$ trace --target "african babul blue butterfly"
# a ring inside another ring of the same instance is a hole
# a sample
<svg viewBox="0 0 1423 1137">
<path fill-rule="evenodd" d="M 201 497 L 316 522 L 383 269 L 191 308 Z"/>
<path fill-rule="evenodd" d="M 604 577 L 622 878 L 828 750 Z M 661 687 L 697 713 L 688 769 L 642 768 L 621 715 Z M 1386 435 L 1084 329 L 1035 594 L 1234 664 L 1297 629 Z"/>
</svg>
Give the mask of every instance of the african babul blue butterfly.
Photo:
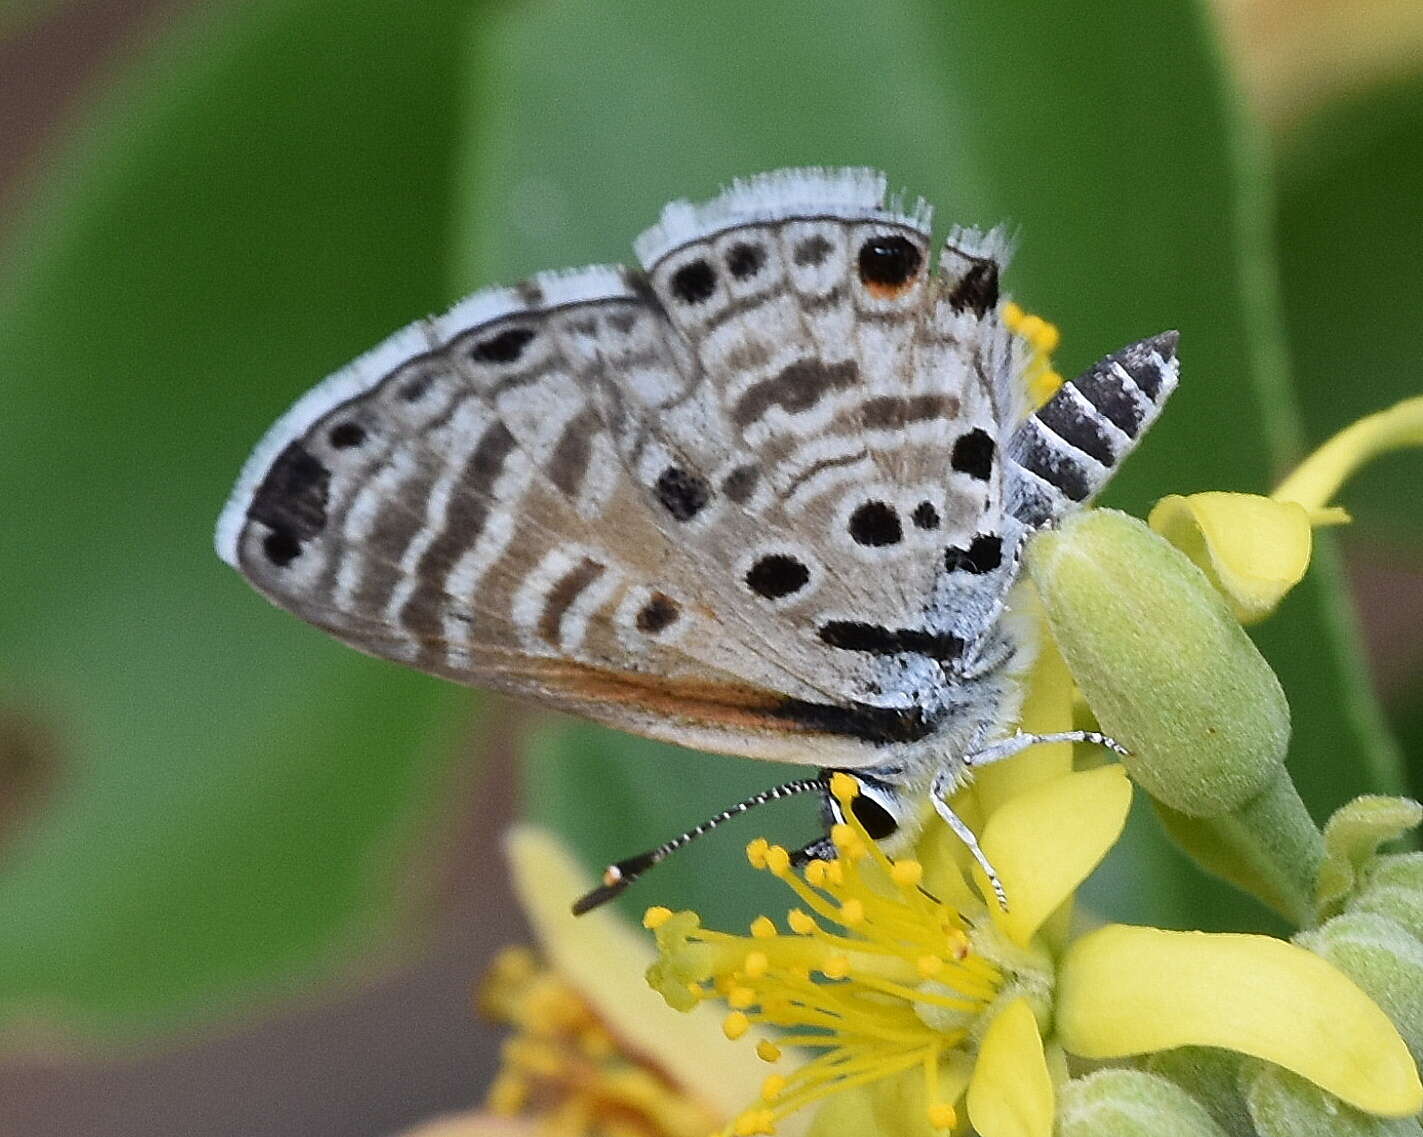
<svg viewBox="0 0 1423 1137">
<path fill-rule="evenodd" d="M 886 198 L 885 177 L 867 169 L 795 169 L 751 177 L 702 205 L 675 201 L 635 243 L 641 268 L 599 266 L 547 273 L 469 296 L 444 315 L 415 322 L 308 392 L 270 429 L 249 460 L 217 527 L 217 551 L 271 600 L 360 650 L 465 683 L 511 692 L 638 734 L 702 749 L 820 766 L 818 774 L 764 792 L 650 852 L 612 866 L 577 910 L 596 906 L 693 837 L 753 805 L 797 792 L 821 792 L 832 820 L 841 808 L 827 792 L 830 771 L 850 770 L 858 781 L 855 817 L 891 851 L 909 841 L 934 811 L 956 831 L 999 886 L 974 837 L 945 800 L 975 769 L 1045 739 L 1111 743 L 1097 734 L 1012 734 L 1034 645 L 1029 628 L 1007 608 L 1026 540 L 1099 492 L 1176 387 L 1175 333 L 1144 340 L 1103 359 L 1030 413 L 1022 380 L 1025 352 L 1002 320 L 999 281 L 1008 251 L 1002 233 L 953 228 L 931 268 L 930 208 Z M 799 853 L 834 855 L 824 838 Z"/>
</svg>

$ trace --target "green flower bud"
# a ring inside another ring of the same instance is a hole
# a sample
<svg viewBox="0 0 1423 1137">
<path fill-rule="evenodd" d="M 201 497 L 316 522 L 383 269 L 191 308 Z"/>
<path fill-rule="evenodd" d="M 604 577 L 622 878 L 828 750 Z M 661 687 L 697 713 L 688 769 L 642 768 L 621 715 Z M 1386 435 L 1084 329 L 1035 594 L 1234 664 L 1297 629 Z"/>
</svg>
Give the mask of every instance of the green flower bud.
<svg viewBox="0 0 1423 1137">
<path fill-rule="evenodd" d="M 1423 1129 L 1416 1118 L 1384 1119 L 1364 1114 L 1344 1104 L 1301 1077 L 1275 1066 L 1262 1065 L 1250 1080 L 1245 1094 L 1252 1121 L 1260 1137 L 1423 1137 Z"/>
<path fill-rule="evenodd" d="M 1058 531 L 1041 533 L 1028 546 L 1027 565 L 1040 594 L 1057 644 L 1104 731 L 1125 744 L 1133 754 L 1124 761 L 1131 776 L 1157 799 L 1187 816 L 1215 817 L 1235 809 L 1266 790 L 1282 767 L 1289 739 L 1289 710 L 1278 680 L 1221 597 L 1195 565 L 1142 522 L 1115 511 L 1091 510 L 1069 517 Z"/>
<path fill-rule="evenodd" d="M 1366 869 L 1362 886 L 1348 903 L 1348 910 L 1358 912 L 1374 912 L 1391 918 L 1417 938 L 1423 941 L 1423 853 L 1412 853 L 1380 856 Z"/>
<path fill-rule="evenodd" d="M 1423 1060 L 1423 944 L 1395 921 L 1377 913 L 1351 911 L 1330 920 L 1321 927 L 1295 936 L 1296 942 L 1338 967 L 1381 1007 L 1395 1025 L 1417 1063 Z"/>
<path fill-rule="evenodd" d="M 1249 1134 L 1252 1128 L 1240 1084 L 1240 1069 L 1244 1058 L 1236 1052 L 1210 1047 L 1188 1046 L 1159 1052 L 1146 1057 L 1145 1068 L 1150 1072 L 1170 1079 L 1202 1105 L 1226 1134 Z"/>
<path fill-rule="evenodd" d="M 1334 912 L 1358 883 L 1361 871 L 1374 857 L 1382 844 L 1400 837 L 1423 821 L 1423 806 L 1412 799 L 1365 794 L 1345 804 L 1331 816 L 1324 830 L 1325 855 L 1317 877 L 1316 895 L 1319 911 L 1323 914 Z"/>
<path fill-rule="evenodd" d="M 1107 1068 L 1069 1082 L 1060 1090 L 1056 1137 L 1226 1137 L 1225 1131 L 1213 1120 L 1205 1108 L 1170 1079 L 1133 1069 Z"/>
</svg>

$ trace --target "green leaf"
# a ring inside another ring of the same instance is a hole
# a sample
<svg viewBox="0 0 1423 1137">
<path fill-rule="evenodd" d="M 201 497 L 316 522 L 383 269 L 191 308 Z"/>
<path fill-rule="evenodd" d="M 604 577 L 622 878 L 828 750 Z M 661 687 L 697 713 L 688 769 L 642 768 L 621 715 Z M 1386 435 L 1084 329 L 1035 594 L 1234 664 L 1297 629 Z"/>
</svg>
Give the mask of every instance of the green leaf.
<svg viewBox="0 0 1423 1137">
<path fill-rule="evenodd" d="M 101 1035 L 171 1024 L 299 987 L 389 940 L 410 827 L 431 810 L 457 748 L 466 699 L 455 690 L 359 656 L 268 606 L 212 554 L 212 524 L 245 454 L 271 420 L 307 386 L 412 316 L 445 304 L 459 36 L 468 5 L 377 0 L 350 6 L 273 1 L 207 7 L 153 44 L 95 106 L 89 122 L 52 161 L 36 208 L 14 227 L 0 299 L 0 368 L 7 398 L 0 431 L 3 506 L 0 703 L 38 719 L 59 750 L 40 813 L 4 847 L 0 871 L 0 1022 Z"/>
<path fill-rule="evenodd" d="M 1357 418 L 1423 391 L 1423 359 L 1415 316 L 1423 307 L 1423 278 L 1417 254 L 1423 234 L 1416 205 L 1423 196 L 1423 72 L 1329 105 L 1282 141 L 1278 159 L 1280 264 L 1286 326 L 1308 440 L 1317 444 Z M 1339 499 L 1356 517 L 1343 539 L 1417 545 L 1423 538 L 1423 517 L 1415 505 L 1423 489 L 1423 453 L 1404 451 L 1383 457 L 1349 483 Z"/>
<path fill-rule="evenodd" d="M 1298 430 L 1284 372 L 1266 225 L 1268 191 L 1249 135 L 1235 118 L 1240 96 L 1221 79 L 1214 36 L 1199 5 L 1188 0 L 1027 3 L 1014 8 L 911 0 L 798 0 L 773 6 L 737 0 L 681 7 L 673 20 L 652 0 L 610 6 L 580 0 L 511 7 L 473 30 L 476 58 L 470 100 L 482 117 L 461 170 L 467 282 L 507 279 L 544 267 L 629 258 L 631 240 L 671 198 L 708 196 L 733 176 L 792 164 L 871 164 L 938 204 L 940 224 L 1014 222 L 1022 245 L 1006 287 L 1065 331 L 1059 363 L 1068 374 L 1129 341 L 1172 327 L 1182 329 L 1183 382 L 1166 414 L 1106 499 L 1140 514 L 1158 495 L 1209 489 L 1262 490 L 1297 452 Z M 1291 698 L 1296 730 L 1291 763 L 1316 811 L 1354 792 L 1397 790 L 1397 772 L 1362 675 L 1352 630 L 1340 613 L 1328 550 L 1314 573 L 1258 637 Z M 1199 927 L 1237 910 L 1146 828 L 1124 854 L 1153 872 L 1115 872 L 1123 894 L 1096 897 L 1096 905 L 1121 916 Z M 662 748 L 648 754 L 633 792 L 606 786 L 597 807 L 607 817 L 650 816 L 646 829 L 615 823 L 629 853 L 725 803 L 686 776 L 704 760 Z M 708 871 L 697 888 L 709 904 L 743 883 Z M 596 744 L 592 728 L 565 748 L 570 766 Z M 655 804 L 634 805 L 655 784 Z"/>
</svg>

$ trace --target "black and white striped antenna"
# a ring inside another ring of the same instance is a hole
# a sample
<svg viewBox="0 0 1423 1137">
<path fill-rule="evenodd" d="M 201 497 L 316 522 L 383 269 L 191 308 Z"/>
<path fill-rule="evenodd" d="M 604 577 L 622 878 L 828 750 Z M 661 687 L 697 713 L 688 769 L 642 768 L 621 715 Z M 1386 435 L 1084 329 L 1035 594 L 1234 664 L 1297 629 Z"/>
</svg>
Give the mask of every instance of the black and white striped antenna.
<svg viewBox="0 0 1423 1137">
<path fill-rule="evenodd" d="M 581 915 L 610 901 L 651 868 L 695 839 L 753 808 L 774 800 L 814 791 L 824 791 L 828 784 L 823 775 L 789 782 L 763 791 L 724 810 L 698 825 L 652 850 L 610 865 L 603 873 L 601 885 L 587 893 L 573 904 L 572 910 L 575 915 Z"/>
</svg>

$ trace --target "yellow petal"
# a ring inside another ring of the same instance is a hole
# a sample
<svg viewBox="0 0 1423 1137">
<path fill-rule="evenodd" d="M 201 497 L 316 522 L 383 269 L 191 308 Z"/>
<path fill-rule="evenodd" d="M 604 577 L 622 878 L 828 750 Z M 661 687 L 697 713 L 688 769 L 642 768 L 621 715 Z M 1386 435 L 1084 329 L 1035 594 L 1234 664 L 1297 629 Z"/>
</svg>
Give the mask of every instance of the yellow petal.
<svg viewBox="0 0 1423 1137">
<path fill-rule="evenodd" d="M 1027 692 L 1018 727 L 1024 732 L 1043 734 L 1066 732 L 1072 730 L 1075 689 L 1069 672 L 1043 619 L 1038 618 L 1040 644 L 1039 655 L 1027 679 Z M 1034 746 L 1012 758 L 986 766 L 976 774 L 973 785 L 983 816 L 991 816 L 1002 804 L 1028 788 L 1072 772 L 1072 746 L 1069 742 Z"/>
<path fill-rule="evenodd" d="M 1131 786 L 1122 767 L 1110 764 L 1091 771 L 1070 774 L 1026 791 L 1009 801 L 991 816 L 980 839 L 985 853 L 1001 877 L 1010 904 L 1007 914 L 990 904 L 998 927 L 1016 943 L 1027 944 L 1045 919 L 1067 899 L 1096 866 L 1121 834 L 1131 802 Z M 982 895 L 991 896 L 981 870 L 976 870 Z"/>
<path fill-rule="evenodd" d="M 1230 603 L 1236 617 L 1243 623 L 1255 622 L 1269 615 L 1288 591 L 1302 579 L 1310 560 L 1312 545 L 1310 515 L 1302 504 L 1249 494 L 1214 492 L 1186 496 L 1172 495 L 1160 500 L 1150 513 L 1149 525 L 1187 555 Z"/>
<path fill-rule="evenodd" d="M 1009 1004 L 991 1021 L 983 1039 L 967 1093 L 968 1116 L 980 1137 L 1051 1137 L 1055 1107 L 1055 1094 L 1036 1020 L 1026 1000 L 1021 998 Z"/>
<path fill-rule="evenodd" d="M 1417 396 L 1403 401 L 1388 409 L 1365 417 L 1338 433 L 1315 451 L 1278 487 L 1273 496 L 1278 500 L 1296 502 L 1312 513 L 1323 510 L 1345 480 L 1367 461 L 1385 452 L 1403 447 L 1423 445 L 1423 396 Z"/>
<path fill-rule="evenodd" d="M 1405 1044 L 1381 1009 L 1341 972 L 1322 959 L 1290 943 L 1261 936 L 1168 931 L 1111 924 L 1071 944 L 1059 967 L 1055 1024 L 1058 1038 L 1070 1052 L 1091 1059 L 1117 1058 L 1191 1045 L 1222 1047 L 1264 1059 L 1299 1074 L 1357 1109 L 1382 1116 L 1404 1117 L 1423 1109 L 1423 1086 Z"/>
<path fill-rule="evenodd" d="M 929 1124 L 925 1071 L 915 1068 L 828 1097 L 816 1112 L 805 1137 L 868 1137 L 879 1134 L 891 1134 L 895 1137 L 946 1137 L 946 1132 Z M 966 1054 L 947 1054 L 941 1061 L 937 1087 L 939 1101 L 951 1105 L 958 1102 L 968 1083 L 972 1064 Z M 784 1123 L 777 1126 L 777 1137 L 785 1137 Z"/>
<path fill-rule="evenodd" d="M 729 1043 L 721 1031 L 721 1015 L 707 1003 L 686 1014 L 673 1013 L 645 981 L 644 972 L 657 959 L 649 938 L 629 926 L 610 908 L 600 908 L 578 918 L 570 914 L 570 902 L 587 892 L 593 883 L 568 851 L 550 832 L 534 826 L 515 826 L 505 838 L 514 887 L 541 948 L 554 969 L 590 1003 L 616 1035 L 666 1070 L 675 1082 L 724 1117 L 733 1117 L 757 1098 L 768 1069 L 755 1055 L 755 1039 Z"/>
</svg>

